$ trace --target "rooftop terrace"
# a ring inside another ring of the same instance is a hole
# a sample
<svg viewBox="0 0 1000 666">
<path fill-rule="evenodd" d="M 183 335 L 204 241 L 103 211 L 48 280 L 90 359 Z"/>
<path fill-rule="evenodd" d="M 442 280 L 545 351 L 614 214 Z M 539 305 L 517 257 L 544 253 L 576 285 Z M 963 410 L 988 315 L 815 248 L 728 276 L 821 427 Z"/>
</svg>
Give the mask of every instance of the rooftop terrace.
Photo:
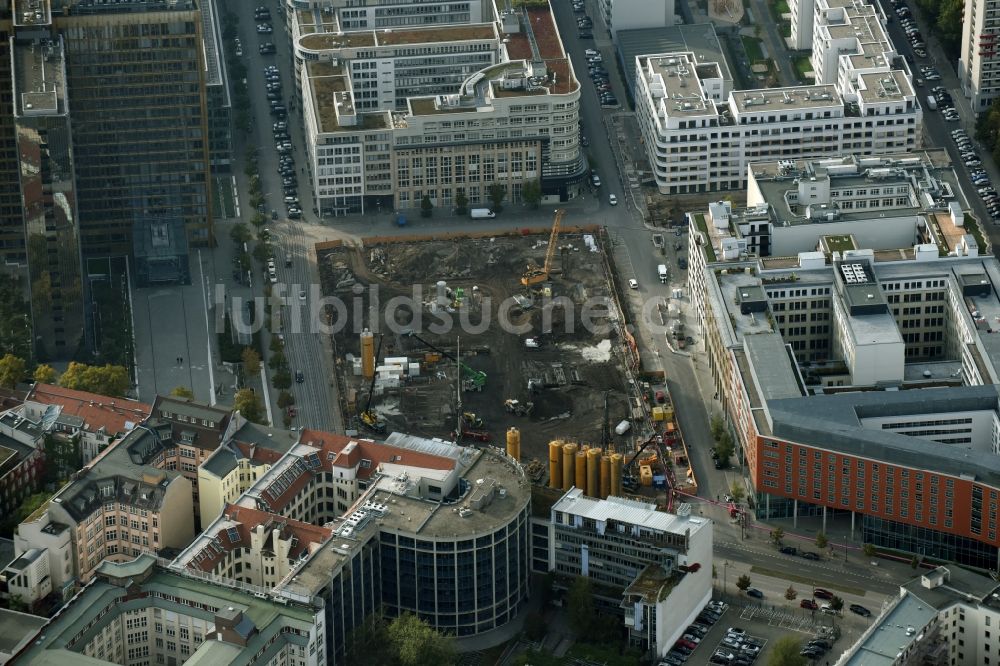
<svg viewBox="0 0 1000 666">
<path fill-rule="evenodd" d="M 442 44 L 456 42 L 494 40 L 499 38 L 494 24 L 451 25 L 422 29 L 401 29 L 397 28 L 372 31 L 344 32 L 316 32 L 299 37 L 299 46 L 310 51 L 319 51 L 348 48 L 381 48 L 406 45 L 425 44 Z"/>
</svg>

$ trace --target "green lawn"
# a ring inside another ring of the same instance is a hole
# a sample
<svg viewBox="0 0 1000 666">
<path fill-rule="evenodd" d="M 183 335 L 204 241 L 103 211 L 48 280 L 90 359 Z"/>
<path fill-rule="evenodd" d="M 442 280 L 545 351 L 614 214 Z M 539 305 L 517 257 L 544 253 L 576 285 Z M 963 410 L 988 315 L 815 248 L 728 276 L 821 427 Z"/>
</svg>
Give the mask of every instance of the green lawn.
<svg viewBox="0 0 1000 666">
<path fill-rule="evenodd" d="M 781 18 L 780 17 L 784 14 L 790 13 L 790 9 L 788 4 L 786 0 L 775 0 L 770 4 L 773 10 L 777 17 Z"/>
<path fill-rule="evenodd" d="M 762 40 L 749 36 L 742 36 L 741 38 L 743 43 L 744 49 L 751 64 L 764 60 L 765 58 L 761 44 L 762 44 Z"/>
<path fill-rule="evenodd" d="M 791 38 L 791 27 L 790 23 L 786 21 L 781 21 L 779 29 L 780 29 L 780 33 L 783 38 Z"/>
<path fill-rule="evenodd" d="M 708 233 L 707 224 L 704 214 L 699 213 L 695 215 L 695 221 L 699 231 L 704 235 L 704 243 L 702 247 L 706 254 L 708 263 L 714 263 L 716 260 L 716 256 L 711 242 L 711 238 Z"/>
<path fill-rule="evenodd" d="M 218 218 L 232 218 L 236 217 L 236 208 L 232 188 L 232 182 L 230 176 L 216 176 L 214 179 L 213 214 Z"/>
<path fill-rule="evenodd" d="M 809 56 L 801 56 L 792 58 L 795 69 L 797 78 L 803 82 L 812 82 L 814 78 L 807 75 L 813 73 L 813 70 Z"/>
</svg>

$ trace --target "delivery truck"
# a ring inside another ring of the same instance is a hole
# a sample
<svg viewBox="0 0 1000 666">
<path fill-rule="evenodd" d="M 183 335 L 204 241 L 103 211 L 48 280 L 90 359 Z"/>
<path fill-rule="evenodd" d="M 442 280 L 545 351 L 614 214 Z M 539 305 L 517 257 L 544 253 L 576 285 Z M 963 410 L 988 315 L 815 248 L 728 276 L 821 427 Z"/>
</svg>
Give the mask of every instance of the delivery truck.
<svg viewBox="0 0 1000 666">
<path fill-rule="evenodd" d="M 475 208 L 470 210 L 470 214 L 473 219 L 495 218 L 496 214 L 488 208 Z"/>
<path fill-rule="evenodd" d="M 661 283 L 666 283 L 668 275 L 667 268 L 665 264 L 660 264 L 657 268 L 657 272 Z"/>
<path fill-rule="evenodd" d="M 926 98 L 928 109 L 933 110 L 937 110 L 937 101 L 933 95 L 928 95 Z"/>
</svg>

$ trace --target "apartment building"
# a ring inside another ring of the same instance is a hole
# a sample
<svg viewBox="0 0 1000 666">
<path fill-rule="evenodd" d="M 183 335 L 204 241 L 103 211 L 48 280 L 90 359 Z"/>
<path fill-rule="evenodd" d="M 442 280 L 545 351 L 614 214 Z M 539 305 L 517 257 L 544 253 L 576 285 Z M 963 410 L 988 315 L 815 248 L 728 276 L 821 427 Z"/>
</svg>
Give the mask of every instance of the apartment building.
<svg viewBox="0 0 1000 666">
<path fill-rule="evenodd" d="M 799 51 L 812 49 L 813 41 L 813 29 L 815 21 L 815 0 L 790 0 L 788 4 L 790 16 L 790 44 L 792 48 Z"/>
<path fill-rule="evenodd" d="M 572 488 L 552 506 L 549 520 L 533 519 L 532 531 L 533 569 L 542 572 L 551 571 L 563 577 L 585 576 L 593 581 L 597 602 L 611 613 L 623 615 L 630 642 L 660 656 L 668 651 L 711 598 L 712 525 L 710 520 L 690 515 L 690 505 L 681 504 L 676 515 L 658 511 L 656 505 L 618 497 L 600 500 L 584 496 L 582 489 Z"/>
<path fill-rule="evenodd" d="M 174 448 L 169 424 L 152 425 L 148 423 L 137 426 L 124 437 L 107 448 L 46 503 L 22 522 L 15 533 L 15 552 L 21 553 L 33 548 L 46 549 L 50 560 L 54 589 L 69 591 L 74 585 L 87 583 L 103 560 L 126 562 L 145 552 L 156 553 L 185 547 L 195 537 L 191 482 L 180 471 L 163 469 L 163 456 Z"/>
<path fill-rule="evenodd" d="M 506 188 L 508 201 L 518 202 L 523 183 L 540 181 L 544 195 L 554 201 L 573 198 L 586 178 L 586 164 L 578 143 L 579 87 L 549 8 L 528 8 L 495 13 L 487 23 L 443 26 L 432 29 L 398 28 L 378 31 L 338 32 L 339 25 L 319 9 L 297 12 L 291 25 L 313 185 L 322 215 L 339 215 L 367 210 L 417 208 L 425 195 L 435 207 L 451 208 L 461 192 L 472 206 L 486 203 L 488 187 L 496 183 Z"/>
<path fill-rule="evenodd" d="M 282 597 L 254 596 L 246 587 L 164 568 L 152 555 L 143 555 L 128 563 L 103 563 L 95 573 L 94 579 L 53 618 L 36 632 L 37 639 L 14 655 L 17 663 L 29 664 L 68 663 L 160 664 L 199 663 L 222 664 L 287 664 L 297 666 L 319 666 L 325 663 L 324 609 L 312 602 Z"/>
<path fill-rule="evenodd" d="M 1000 650 L 995 634 L 1000 615 L 1000 597 L 997 582 L 991 578 L 959 567 L 947 566 L 931 570 L 900 587 L 899 593 L 883 610 L 879 617 L 837 661 L 835 666 L 860 666 L 875 660 L 892 666 L 924 663 L 945 664 L 952 666 L 975 666 L 995 663 Z"/>
<path fill-rule="evenodd" d="M 791 257 L 752 258 L 724 250 L 734 239 L 730 229 L 720 229 L 700 214 L 692 216 L 689 282 L 692 304 L 701 319 L 713 380 L 733 428 L 759 516 L 772 518 L 814 515 L 850 521 L 852 532 L 859 517 L 863 542 L 996 569 L 998 553 L 993 503 L 1000 481 L 994 470 L 1000 424 L 996 389 L 998 348 L 992 329 L 1000 308 L 994 286 L 1000 282 L 1000 267 L 993 258 L 947 249 L 967 236 L 960 227 L 950 228 L 951 214 L 940 213 L 926 221 L 933 244 L 914 236 L 912 247 L 856 250 L 850 236 L 825 237 L 823 223 L 813 224 L 816 250 Z"/>
<path fill-rule="evenodd" d="M 611 33 L 613 40 L 617 42 L 618 31 L 634 29 L 671 26 L 678 22 L 675 12 L 675 5 L 674 0 L 599 0 L 598 8 L 605 24 Z"/>
<path fill-rule="evenodd" d="M 44 460 L 43 430 L 40 423 L 25 417 L 23 408 L 19 407 L 0 413 L 0 510 L 5 515 L 14 515 L 24 499 L 36 491 L 41 483 Z"/>
<path fill-rule="evenodd" d="M 194 526 L 196 531 L 202 528 L 198 480 L 198 468 L 225 442 L 229 441 L 247 422 L 238 412 L 197 403 L 190 400 L 158 395 L 152 407 L 152 416 L 145 424 L 149 430 L 157 433 L 164 449 L 151 460 L 157 468 L 180 472 L 190 483 Z"/>
<path fill-rule="evenodd" d="M 136 401 L 108 396 L 36 382 L 29 391 L 24 401 L 24 414 L 29 419 L 44 424 L 48 433 L 53 436 L 77 439 L 83 464 L 87 464 L 114 441 L 122 437 L 150 416 L 152 409 L 150 405 Z"/>
<path fill-rule="evenodd" d="M 1000 93 L 1000 55 L 997 51 L 997 41 L 1000 34 L 1000 21 L 997 17 L 997 12 L 1000 6 L 995 0 L 976 0 L 965 5 L 957 73 L 963 92 L 970 99 L 972 111 L 979 113 L 987 110 Z"/>
<path fill-rule="evenodd" d="M 818 76 L 816 85 L 730 91 L 725 63 L 703 59 L 693 50 L 635 56 L 635 85 L 636 113 L 657 187 L 664 194 L 682 194 L 741 188 L 745 185 L 749 163 L 812 156 L 853 154 L 871 156 L 911 151 L 920 145 L 921 110 L 904 60 L 895 53 L 870 10 L 856 15 L 846 12 L 843 25 L 821 25 L 825 31 L 838 38 L 814 39 L 812 60 Z M 841 30 L 857 35 L 853 41 L 839 37 Z"/>
<path fill-rule="evenodd" d="M 233 503 L 279 460 L 300 439 L 297 434 L 271 430 L 251 423 L 246 423 L 212 453 L 198 466 L 197 477 L 200 524 L 206 526 L 218 517 L 229 503 Z"/>
<path fill-rule="evenodd" d="M 242 506 L 227 505 L 221 515 L 204 529 L 190 546 L 174 560 L 174 565 L 207 572 L 260 587 L 272 589 L 289 576 L 296 565 L 325 544 L 334 535 L 331 528 L 314 525 Z"/>
</svg>

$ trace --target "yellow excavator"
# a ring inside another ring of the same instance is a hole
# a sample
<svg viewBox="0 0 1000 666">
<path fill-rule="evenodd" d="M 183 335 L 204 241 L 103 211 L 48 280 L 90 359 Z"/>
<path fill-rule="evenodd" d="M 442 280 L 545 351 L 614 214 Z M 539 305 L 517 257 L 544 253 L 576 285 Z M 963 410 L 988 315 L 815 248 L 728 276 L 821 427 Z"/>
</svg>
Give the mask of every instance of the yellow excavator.
<svg viewBox="0 0 1000 666">
<path fill-rule="evenodd" d="M 546 253 L 544 264 L 542 268 L 530 268 L 521 276 L 521 284 L 524 286 L 530 286 L 544 282 L 548 280 L 552 266 L 552 262 L 560 229 L 561 220 L 565 212 L 563 209 L 558 209 L 556 213 Z"/>
</svg>

